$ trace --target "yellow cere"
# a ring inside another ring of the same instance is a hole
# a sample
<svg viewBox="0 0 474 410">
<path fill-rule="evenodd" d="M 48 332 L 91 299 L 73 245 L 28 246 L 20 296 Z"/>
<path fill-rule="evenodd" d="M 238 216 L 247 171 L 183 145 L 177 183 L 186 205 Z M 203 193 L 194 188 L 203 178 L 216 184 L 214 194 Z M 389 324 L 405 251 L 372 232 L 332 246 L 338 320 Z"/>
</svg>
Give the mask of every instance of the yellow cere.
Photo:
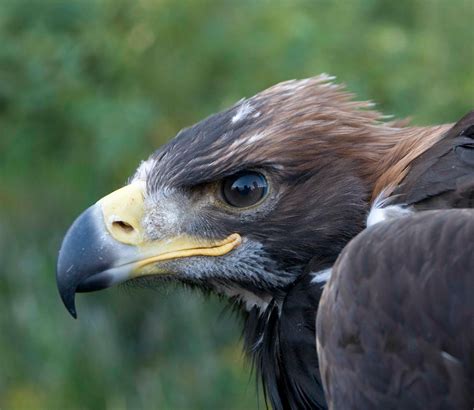
<svg viewBox="0 0 474 410">
<path fill-rule="evenodd" d="M 144 210 L 144 202 L 145 182 L 140 180 L 115 191 L 99 200 L 98 203 L 101 206 L 104 222 L 108 231 L 114 239 L 122 243 L 132 245 L 139 245 L 143 240 L 143 235 L 141 227 L 141 222 Z"/>
</svg>

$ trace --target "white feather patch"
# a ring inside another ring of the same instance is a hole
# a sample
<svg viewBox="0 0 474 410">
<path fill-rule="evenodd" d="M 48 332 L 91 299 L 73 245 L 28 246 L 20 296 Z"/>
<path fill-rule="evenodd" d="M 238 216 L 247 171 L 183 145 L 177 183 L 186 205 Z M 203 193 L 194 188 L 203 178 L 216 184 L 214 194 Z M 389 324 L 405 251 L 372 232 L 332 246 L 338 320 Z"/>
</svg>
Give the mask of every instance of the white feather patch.
<svg viewBox="0 0 474 410">
<path fill-rule="evenodd" d="M 323 284 L 323 285 L 330 279 L 332 271 L 332 268 L 329 268 L 316 272 L 309 273 L 313 276 L 313 278 L 310 283 L 317 284 Z"/>
<path fill-rule="evenodd" d="M 412 214 L 414 211 L 408 207 L 404 205 L 391 205 L 385 206 L 390 198 L 385 197 L 383 191 L 375 200 L 368 215 L 366 223 L 367 227 L 374 225 L 378 223 L 393 219 L 395 219 Z"/>
<path fill-rule="evenodd" d="M 442 351 L 441 354 L 444 360 L 457 364 L 461 364 L 461 361 L 445 351 Z"/>
<path fill-rule="evenodd" d="M 244 119 L 255 110 L 254 109 L 248 102 L 243 102 L 239 107 L 236 114 L 231 118 L 232 123 L 235 123 Z"/>
<path fill-rule="evenodd" d="M 237 286 L 233 287 L 221 286 L 216 286 L 216 290 L 230 298 L 234 297 L 244 304 L 246 310 L 249 311 L 254 307 L 257 307 L 263 313 L 273 298 L 269 295 L 259 296 L 249 291 L 244 289 Z"/>
</svg>

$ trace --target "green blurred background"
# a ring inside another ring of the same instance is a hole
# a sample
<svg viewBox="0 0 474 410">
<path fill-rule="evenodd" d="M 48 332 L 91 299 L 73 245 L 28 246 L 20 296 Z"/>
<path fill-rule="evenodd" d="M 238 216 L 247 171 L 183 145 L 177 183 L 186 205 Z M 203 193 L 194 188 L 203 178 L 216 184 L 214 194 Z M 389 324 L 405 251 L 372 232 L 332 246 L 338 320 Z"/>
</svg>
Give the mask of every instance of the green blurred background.
<svg viewBox="0 0 474 410">
<path fill-rule="evenodd" d="M 161 290 L 117 289 L 78 297 L 79 321 L 71 320 L 59 299 L 55 284 L 55 260 L 63 233 L 78 213 L 101 196 L 120 186 L 143 158 L 185 126 L 280 81 L 326 72 L 335 75 L 362 98 L 374 99 L 385 113 L 412 117 L 418 125 L 454 121 L 474 106 L 474 0 L 418 1 L 253 1 L 101 0 L 1 0 L 0 9 L 0 409 L 126 409 L 257 409 L 256 384 L 241 353 L 239 319 L 229 313 L 221 314 L 224 302 L 170 286 Z"/>
</svg>

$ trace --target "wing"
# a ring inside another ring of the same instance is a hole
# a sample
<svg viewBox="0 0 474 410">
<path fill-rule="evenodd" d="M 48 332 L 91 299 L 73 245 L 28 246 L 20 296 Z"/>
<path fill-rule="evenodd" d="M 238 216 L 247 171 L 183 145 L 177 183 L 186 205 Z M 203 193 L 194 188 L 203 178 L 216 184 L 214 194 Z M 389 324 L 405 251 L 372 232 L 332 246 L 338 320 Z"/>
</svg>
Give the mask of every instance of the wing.
<svg viewBox="0 0 474 410">
<path fill-rule="evenodd" d="M 453 210 L 425 211 L 390 222 L 379 223 L 365 230 L 350 242 L 339 257 L 322 297 L 317 317 L 317 344 L 323 382 L 329 407 L 335 409 L 355 408 L 360 409 L 455 409 L 474 408 L 474 209 Z"/>
<path fill-rule="evenodd" d="M 449 208 L 474 208 L 474 110 L 453 126 L 439 142 L 420 156 L 411 164 L 411 168 L 403 183 L 395 192 L 398 201 L 411 205 L 415 205 L 418 209 Z"/>
</svg>

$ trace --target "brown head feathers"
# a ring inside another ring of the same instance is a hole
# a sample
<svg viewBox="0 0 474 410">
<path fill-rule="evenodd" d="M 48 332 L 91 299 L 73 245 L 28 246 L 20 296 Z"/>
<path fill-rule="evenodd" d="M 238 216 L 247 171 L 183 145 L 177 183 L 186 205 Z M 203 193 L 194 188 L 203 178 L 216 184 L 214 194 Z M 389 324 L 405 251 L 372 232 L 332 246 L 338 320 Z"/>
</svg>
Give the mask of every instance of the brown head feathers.
<svg viewBox="0 0 474 410">
<path fill-rule="evenodd" d="M 159 168 L 167 171 L 153 174 L 148 182 L 151 189 L 164 185 L 172 186 L 193 185 L 210 181 L 246 168 L 264 167 L 273 168 L 279 173 L 288 174 L 309 172 L 328 165 L 335 159 L 348 159 L 354 164 L 360 177 L 367 182 L 373 199 L 382 191 L 391 192 L 404 178 L 412 161 L 438 141 L 449 126 L 411 127 L 402 121 L 386 121 L 387 117 L 374 110 L 371 102 L 354 100 L 353 94 L 347 92 L 344 86 L 332 83 L 333 77 L 323 75 L 303 80 L 291 80 L 276 85 L 250 98 L 242 100 L 228 110 L 211 116 L 195 125 L 180 132 L 177 137 L 154 154 L 153 159 L 161 163 Z"/>
</svg>

